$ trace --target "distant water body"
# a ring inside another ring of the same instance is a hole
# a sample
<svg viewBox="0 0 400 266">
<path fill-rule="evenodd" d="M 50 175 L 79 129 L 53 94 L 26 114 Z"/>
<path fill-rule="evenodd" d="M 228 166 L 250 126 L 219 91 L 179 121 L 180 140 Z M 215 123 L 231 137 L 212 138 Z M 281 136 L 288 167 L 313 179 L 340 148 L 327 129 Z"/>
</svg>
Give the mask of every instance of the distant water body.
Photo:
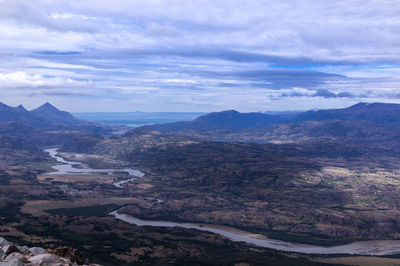
<svg viewBox="0 0 400 266">
<path fill-rule="evenodd" d="M 73 113 L 74 116 L 81 119 L 89 120 L 102 123 L 116 125 L 124 125 L 132 127 L 137 127 L 147 125 L 155 124 L 168 123 L 182 121 L 191 121 L 206 113 L 192 112 L 88 112 L 86 113 Z"/>
</svg>

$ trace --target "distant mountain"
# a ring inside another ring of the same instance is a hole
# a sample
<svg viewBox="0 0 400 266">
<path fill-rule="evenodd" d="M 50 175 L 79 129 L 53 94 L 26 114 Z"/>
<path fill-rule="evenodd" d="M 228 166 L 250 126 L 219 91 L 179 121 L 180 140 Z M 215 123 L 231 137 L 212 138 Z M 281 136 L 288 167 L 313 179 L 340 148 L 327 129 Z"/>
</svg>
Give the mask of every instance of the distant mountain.
<svg viewBox="0 0 400 266">
<path fill-rule="evenodd" d="M 58 110 L 58 109 L 49 103 L 45 103 L 45 104 L 29 112 L 34 117 L 50 123 L 56 123 L 77 124 L 83 124 L 83 123 L 87 124 L 89 122 L 82 120 L 78 119 L 72 116 L 70 113 L 63 111 Z"/>
<path fill-rule="evenodd" d="M 296 118 L 297 121 L 310 121 L 333 120 L 337 120 L 353 122 L 362 121 L 371 122 L 383 125 L 392 126 L 400 129 L 400 104 L 382 103 L 359 103 L 348 108 L 311 111 L 304 112 L 299 114 Z"/>
<path fill-rule="evenodd" d="M 187 122 L 179 122 L 153 125 L 150 127 L 156 130 L 169 132 L 192 131 L 203 131 L 224 130 L 232 132 L 248 129 L 260 129 L 272 127 L 272 125 L 296 122 L 312 121 L 335 120 L 354 122 L 359 122 L 361 121 L 396 127 L 400 127 L 400 104 L 374 103 L 359 103 L 344 109 L 333 109 L 313 111 L 278 113 L 274 114 L 262 113 L 240 113 L 234 110 L 210 113 L 199 117 L 193 121 Z"/>
<path fill-rule="evenodd" d="M 109 126 L 101 125 L 97 123 L 76 118 L 69 113 L 64 111 L 61 111 L 49 103 L 47 103 L 31 111 L 26 110 L 22 105 L 16 107 L 12 107 L 2 103 L 0 103 L 0 136 L 8 136 L 17 137 L 22 140 L 29 141 L 38 145 L 55 145 L 61 144 L 80 134 L 109 134 L 112 130 Z"/>
<path fill-rule="evenodd" d="M 156 130 L 169 132 L 190 131 L 202 131 L 219 130 L 238 131 L 251 128 L 266 128 L 272 125 L 280 123 L 285 123 L 291 121 L 295 115 L 291 113 L 278 114 L 250 113 L 240 113 L 234 110 L 227 110 L 229 111 L 216 112 L 210 113 L 199 117 L 193 121 L 187 122 L 179 122 L 164 124 L 153 125 L 150 127 Z"/>
<path fill-rule="evenodd" d="M 17 107 L 11 107 L 5 104 L 0 102 L 0 124 L 1 122 L 22 121 L 28 121 L 32 118 L 31 117 L 30 113 L 21 105 Z"/>
<path fill-rule="evenodd" d="M 304 142 L 317 141 L 321 138 L 344 141 L 363 142 L 383 141 L 387 143 L 395 143 L 400 135 L 400 104 L 374 103 L 359 103 L 348 108 L 273 114 L 259 113 L 240 113 L 234 110 L 212 113 L 202 116 L 191 122 L 181 122 L 157 125 L 152 125 L 151 128 L 160 131 L 178 133 L 187 133 L 205 137 L 210 140 L 219 141 L 237 141 L 265 143 L 270 142 Z"/>
<path fill-rule="evenodd" d="M 21 104 L 17 107 L 12 107 L 7 105 L 3 103 L 0 103 L 0 123 L 11 122 L 24 122 L 31 125 L 55 124 L 60 125 L 60 124 L 73 125 L 89 124 L 89 121 L 81 120 L 74 117 L 68 112 L 58 110 L 58 109 L 49 103 L 46 103 L 38 108 L 31 111 L 26 110 Z"/>
</svg>

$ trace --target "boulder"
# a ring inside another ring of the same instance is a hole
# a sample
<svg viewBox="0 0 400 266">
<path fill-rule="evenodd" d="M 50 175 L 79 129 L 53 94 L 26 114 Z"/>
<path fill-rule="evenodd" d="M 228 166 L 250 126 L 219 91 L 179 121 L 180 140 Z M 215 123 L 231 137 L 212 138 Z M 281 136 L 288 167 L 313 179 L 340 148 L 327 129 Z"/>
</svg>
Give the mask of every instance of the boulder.
<svg viewBox="0 0 400 266">
<path fill-rule="evenodd" d="M 2 237 L 0 237 L 0 247 L 5 246 L 11 245 L 14 244 L 8 241 Z"/>
<path fill-rule="evenodd" d="M 68 259 L 73 263 L 77 263 L 75 264 L 81 265 L 85 264 L 87 262 L 85 258 L 82 253 L 78 250 L 70 247 L 59 247 L 54 250 L 53 249 L 53 253 L 61 257 L 63 257 Z"/>
<path fill-rule="evenodd" d="M 11 261 L 16 260 L 24 262 L 26 260 L 24 255 L 18 252 L 14 252 L 5 257 L 4 261 L 6 262 L 10 262 Z"/>
<path fill-rule="evenodd" d="M 50 264 L 62 263 L 61 262 L 61 258 L 53 254 L 39 254 L 28 259 L 28 261 L 35 265 Z"/>
<path fill-rule="evenodd" d="M 16 246 L 12 244 L 13 245 L 3 246 L 3 250 L 6 256 L 12 253 L 16 252 L 20 252 L 20 251 Z"/>
<path fill-rule="evenodd" d="M 17 247 L 20 251 L 22 254 L 27 254 L 29 250 L 29 247 L 27 246 L 17 246 Z"/>
<path fill-rule="evenodd" d="M 24 266 L 24 263 L 18 260 L 14 260 L 16 259 L 6 262 L 0 262 L 0 265 L 3 266 Z"/>
<path fill-rule="evenodd" d="M 28 249 L 31 254 L 32 252 L 33 257 L 34 256 L 41 254 L 48 254 L 48 252 L 44 249 L 40 247 L 33 247 Z"/>
<path fill-rule="evenodd" d="M 82 254 L 79 250 L 69 247 L 60 247 L 53 250 L 49 250 L 50 253 L 46 250 L 40 247 L 17 246 L 1 237 L 0 238 L 0 266 L 19 266 L 28 265 L 32 266 L 47 265 L 59 266 L 68 265 L 80 265 L 89 264 Z"/>
</svg>

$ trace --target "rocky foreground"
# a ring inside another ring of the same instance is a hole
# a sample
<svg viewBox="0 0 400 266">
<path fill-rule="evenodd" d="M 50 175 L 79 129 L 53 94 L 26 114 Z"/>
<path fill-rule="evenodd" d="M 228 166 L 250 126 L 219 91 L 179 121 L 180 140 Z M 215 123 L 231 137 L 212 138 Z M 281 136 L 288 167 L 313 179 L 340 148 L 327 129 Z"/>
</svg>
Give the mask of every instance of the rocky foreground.
<svg viewBox="0 0 400 266">
<path fill-rule="evenodd" d="M 0 237 L 0 266 L 43 265 L 99 265 L 97 264 L 89 264 L 81 252 L 77 250 L 70 247 L 59 247 L 53 250 L 47 249 L 47 250 L 40 247 L 19 246 L 13 243 L 8 241 L 2 237 Z"/>
</svg>

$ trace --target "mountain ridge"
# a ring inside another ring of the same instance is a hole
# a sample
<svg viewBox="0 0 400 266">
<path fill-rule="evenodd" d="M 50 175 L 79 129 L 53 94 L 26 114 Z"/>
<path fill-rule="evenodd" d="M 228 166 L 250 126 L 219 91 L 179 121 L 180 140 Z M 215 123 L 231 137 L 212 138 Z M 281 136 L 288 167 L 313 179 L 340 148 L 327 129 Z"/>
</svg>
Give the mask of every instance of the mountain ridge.
<svg viewBox="0 0 400 266">
<path fill-rule="evenodd" d="M 400 128 L 400 104 L 376 103 L 359 103 L 349 107 L 337 109 L 309 110 L 309 111 L 278 114 L 272 114 L 256 112 L 247 113 L 243 113 L 233 110 L 229 110 L 218 112 L 213 112 L 199 117 L 193 121 L 185 122 L 180 122 L 151 125 L 150 127 L 156 130 L 167 132 L 198 132 L 222 130 L 224 131 L 235 132 L 250 129 L 265 129 L 278 124 L 285 124 L 298 122 L 313 121 L 338 120 L 345 122 L 369 122 L 396 128 Z"/>
<path fill-rule="evenodd" d="M 30 123 L 56 122 L 81 123 L 88 121 L 81 120 L 74 117 L 69 113 L 65 111 L 61 111 L 54 106 L 47 102 L 35 109 L 29 111 L 21 105 L 16 106 L 18 107 L 13 107 L 0 102 L 0 123 L 22 121 Z"/>
<path fill-rule="evenodd" d="M 0 136 L 11 136 L 34 143 L 39 146 L 48 145 L 59 145 L 70 139 L 70 138 L 80 134 L 95 133 L 108 135 L 112 131 L 111 127 L 90 121 L 76 118 L 68 112 L 60 110 L 48 102 L 35 109 L 29 111 L 22 106 L 12 107 L 0 102 Z"/>
</svg>

